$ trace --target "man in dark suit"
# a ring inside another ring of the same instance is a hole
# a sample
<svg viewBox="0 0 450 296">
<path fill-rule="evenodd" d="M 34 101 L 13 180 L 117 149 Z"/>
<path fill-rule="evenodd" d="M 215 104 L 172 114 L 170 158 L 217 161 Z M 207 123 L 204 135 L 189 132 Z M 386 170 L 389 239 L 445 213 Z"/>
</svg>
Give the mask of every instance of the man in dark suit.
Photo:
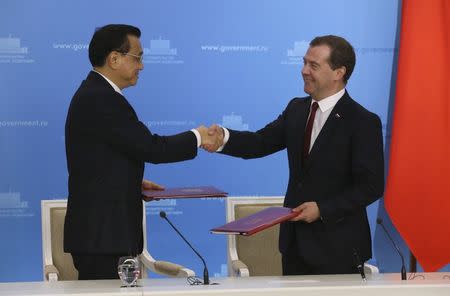
<svg viewBox="0 0 450 296">
<path fill-rule="evenodd" d="M 216 145 L 213 137 L 208 136 L 206 126 L 171 136 L 160 136 L 151 133 L 145 125 L 139 121 L 135 112 L 122 93 L 123 89 L 137 83 L 139 73 L 143 68 L 143 51 L 139 40 L 140 32 L 138 28 L 127 25 L 106 25 L 95 32 L 89 46 L 89 57 L 93 68 L 74 95 L 69 108 L 65 128 L 66 152 L 69 176 L 68 185 L 69 189 L 68 204 L 64 230 L 64 250 L 71 253 L 75 266 L 79 273 L 79 279 L 105 279 L 118 278 L 117 265 L 119 257 L 127 255 L 137 256 L 143 250 L 142 203 L 141 186 L 150 189 L 161 189 L 158 185 L 148 181 L 143 182 L 144 162 L 157 163 L 177 162 L 194 158 L 200 145 Z"/>
<path fill-rule="evenodd" d="M 223 135 L 225 144 L 221 153 L 246 159 L 262 157 L 287 148 L 290 172 L 288 186 L 283 205 L 299 212 L 298 216 L 280 226 L 279 247 L 282 257 L 283 275 L 302 274 L 337 274 L 358 272 L 356 266 L 372 257 L 371 239 L 366 207 L 382 195 L 384 188 L 384 171 L 382 129 L 379 117 L 365 109 L 351 98 L 345 89 L 346 84 L 354 68 L 355 62 L 355 54 L 351 45 L 343 38 L 331 35 L 314 38 L 304 58 L 302 73 L 304 84 L 304 90 L 309 96 L 305 98 L 293 98 L 278 118 L 256 132 L 244 132 L 222 129 L 217 126 L 212 126 L 210 132 Z"/>
</svg>

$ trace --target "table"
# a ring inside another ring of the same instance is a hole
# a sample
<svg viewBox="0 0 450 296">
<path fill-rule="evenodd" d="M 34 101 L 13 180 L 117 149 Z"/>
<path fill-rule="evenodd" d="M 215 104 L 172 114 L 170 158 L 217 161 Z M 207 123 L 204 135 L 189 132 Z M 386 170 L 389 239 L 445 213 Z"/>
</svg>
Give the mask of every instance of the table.
<svg viewBox="0 0 450 296">
<path fill-rule="evenodd" d="M 0 295 L 51 296 L 63 295 L 92 296 L 104 295 L 135 296 L 140 295 L 144 296 L 199 295 L 236 295 L 251 296 L 272 295 L 281 296 L 300 295 L 315 296 L 338 295 L 342 296 L 400 295 L 414 296 L 419 295 L 450 295 L 450 273 L 418 273 L 414 280 L 400 281 L 400 274 L 373 274 L 367 276 L 367 282 L 363 282 L 358 274 L 346 275 L 296 276 L 274 277 L 267 276 L 240 278 L 212 278 L 210 282 L 215 282 L 219 285 L 201 286 L 190 286 L 184 278 L 147 279 L 138 281 L 142 287 L 130 288 L 120 288 L 120 280 L 79 281 L 0 283 Z"/>
</svg>

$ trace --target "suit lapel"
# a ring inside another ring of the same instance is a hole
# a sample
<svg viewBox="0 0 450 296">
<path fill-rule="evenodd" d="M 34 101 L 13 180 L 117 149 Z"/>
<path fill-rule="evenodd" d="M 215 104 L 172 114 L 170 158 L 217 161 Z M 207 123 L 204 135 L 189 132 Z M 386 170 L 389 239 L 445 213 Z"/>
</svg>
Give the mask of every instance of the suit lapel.
<svg viewBox="0 0 450 296">
<path fill-rule="evenodd" d="M 346 107 L 350 99 L 350 98 L 347 92 L 345 92 L 344 96 L 339 100 L 332 110 L 313 145 L 311 150 L 309 156 L 304 165 L 304 170 L 306 171 L 309 169 L 316 159 L 320 158 L 321 153 L 327 149 L 327 143 L 334 133 L 336 129 L 345 118 L 346 114 Z"/>
</svg>

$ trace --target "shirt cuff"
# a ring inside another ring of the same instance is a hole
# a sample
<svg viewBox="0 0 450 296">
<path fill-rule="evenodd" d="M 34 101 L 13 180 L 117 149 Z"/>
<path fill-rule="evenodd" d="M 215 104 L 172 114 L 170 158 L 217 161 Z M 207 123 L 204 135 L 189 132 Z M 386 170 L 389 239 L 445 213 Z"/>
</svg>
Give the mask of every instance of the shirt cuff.
<svg viewBox="0 0 450 296">
<path fill-rule="evenodd" d="M 197 141 L 197 147 L 198 149 L 201 145 L 201 136 L 198 130 L 194 129 L 191 129 L 191 131 L 195 134 Z"/>
<path fill-rule="evenodd" d="M 219 147 L 216 151 L 217 152 L 221 152 L 227 143 L 229 139 L 230 135 L 229 130 L 224 127 L 220 127 L 223 129 L 224 133 L 223 145 Z"/>
</svg>

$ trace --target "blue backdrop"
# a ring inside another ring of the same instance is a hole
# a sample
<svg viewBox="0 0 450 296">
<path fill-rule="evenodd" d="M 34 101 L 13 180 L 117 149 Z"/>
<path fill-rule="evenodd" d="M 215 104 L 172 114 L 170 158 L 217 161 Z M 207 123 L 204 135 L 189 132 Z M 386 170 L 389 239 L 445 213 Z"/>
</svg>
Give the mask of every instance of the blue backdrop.
<svg viewBox="0 0 450 296">
<path fill-rule="evenodd" d="M 357 65 L 347 88 L 354 99 L 381 117 L 385 139 L 389 144 L 389 122 L 394 87 L 400 5 L 399 0 L 319 0 L 315 1 L 285 0 L 196 0 L 110 1 L 7 0 L 0 3 L 0 254 L 0 281 L 34 281 L 42 279 L 40 200 L 67 198 L 67 175 L 64 144 L 64 121 L 71 97 L 91 68 L 87 56 L 87 47 L 95 28 L 110 23 L 126 23 L 138 26 L 143 32 L 141 41 L 145 51 L 144 66 L 137 86 L 124 91 L 125 95 L 137 112 L 141 120 L 155 133 L 167 135 L 193 128 L 201 124 L 219 123 L 234 129 L 255 130 L 276 118 L 292 97 L 304 95 L 301 76 L 302 58 L 312 37 L 327 34 L 342 35 L 354 45 L 357 56 Z M 212 155 L 201 151 L 195 160 L 176 164 L 146 165 L 145 178 L 167 186 L 214 185 L 227 191 L 232 195 L 284 195 L 289 173 L 285 151 L 261 159 L 245 161 L 221 155 Z M 225 222 L 224 200 L 177 201 L 147 203 L 148 234 L 151 254 L 158 258 L 178 262 L 201 272 L 201 263 L 156 214 L 163 208 L 205 257 L 212 275 L 226 276 L 226 243 L 224 237 L 209 234 L 209 229 Z M 378 202 L 368 207 L 374 241 L 374 260 L 384 272 L 399 270 L 399 260 L 383 234 L 377 233 L 375 222 L 377 215 L 386 216 Z"/>
</svg>

